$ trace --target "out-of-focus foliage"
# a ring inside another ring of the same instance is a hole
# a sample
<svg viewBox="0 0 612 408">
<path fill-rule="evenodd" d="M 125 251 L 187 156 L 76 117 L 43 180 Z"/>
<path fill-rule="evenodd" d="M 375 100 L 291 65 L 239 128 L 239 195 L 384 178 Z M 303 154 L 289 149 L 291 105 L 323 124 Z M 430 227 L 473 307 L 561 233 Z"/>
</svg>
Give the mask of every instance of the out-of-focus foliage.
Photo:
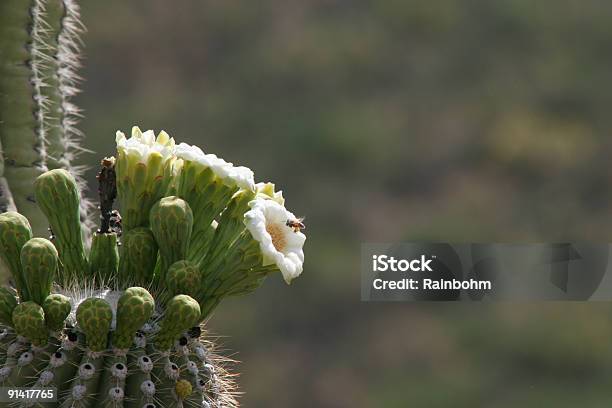
<svg viewBox="0 0 612 408">
<path fill-rule="evenodd" d="M 367 1 L 313 0 L 217 1 L 111 0 L 83 3 L 83 19 L 88 28 L 84 93 L 78 101 L 87 111 L 81 128 L 87 133 L 87 147 L 98 153 L 82 158 L 90 163 L 112 152 L 114 131 L 136 125 L 169 131 L 176 139 L 194 143 L 231 161 L 252 167 L 261 181 L 273 180 L 285 191 L 288 209 L 307 216 L 306 272 L 287 289 L 278 275 L 252 296 L 225 302 L 209 324 L 214 332 L 229 336 L 224 343 L 238 353 L 245 407 L 472 407 L 604 406 L 612 400 L 612 308 L 605 304 L 511 304 L 497 305 L 363 304 L 359 303 L 359 242 L 407 240 L 506 241 L 609 240 L 612 233 L 612 190 L 610 181 L 612 82 L 612 4 L 596 1 Z"/>
</svg>

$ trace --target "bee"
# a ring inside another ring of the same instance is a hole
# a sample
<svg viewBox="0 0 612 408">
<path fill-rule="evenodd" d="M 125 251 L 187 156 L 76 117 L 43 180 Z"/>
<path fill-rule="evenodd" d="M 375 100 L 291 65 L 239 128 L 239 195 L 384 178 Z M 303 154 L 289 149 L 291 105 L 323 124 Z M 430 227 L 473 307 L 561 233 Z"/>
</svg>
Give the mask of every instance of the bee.
<svg viewBox="0 0 612 408">
<path fill-rule="evenodd" d="M 290 219 L 286 221 L 286 226 L 292 228 L 294 232 L 301 232 L 299 231 L 306 228 L 306 227 L 303 222 L 305 218 L 303 217 L 299 217 L 301 218 L 294 219 Z"/>
</svg>

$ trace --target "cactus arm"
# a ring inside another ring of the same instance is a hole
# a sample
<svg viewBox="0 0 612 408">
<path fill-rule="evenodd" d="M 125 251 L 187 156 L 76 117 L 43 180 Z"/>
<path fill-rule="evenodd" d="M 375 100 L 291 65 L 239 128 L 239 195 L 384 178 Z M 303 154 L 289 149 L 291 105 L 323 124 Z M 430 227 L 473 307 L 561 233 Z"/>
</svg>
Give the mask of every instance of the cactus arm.
<svg viewBox="0 0 612 408">
<path fill-rule="evenodd" d="M 13 197 L 6 179 L 0 175 L 0 214 L 1 213 L 9 211 L 15 211 L 16 209 Z M 1 175 L 3 171 L 2 166 L 2 155 L 1 144 L 0 146 L 0 173 Z"/>
<path fill-rule="evenodd" d="M 78 111 L 69 100 L 77 92 L 75 72 L 79 64 L 79 45 L 78 38 L 81 28 L 78 18 L 78 8 L 72 0 L 7 0 L 0 4 L 0 84 L 0 149 L 3 153 L 4 170 L 0 167 L 0 187 L 7 187 L 0 196 L 0 212 L 16 208 L 31 220 L 36 236 L 45 236 L 47 227 L 43 214 L 35 204 L 35 195 L 32 186 L 33 180 L 49 168 L 65 168 L 80 176 L 82 169 L 71 165 L 71 160 L 82 150 L 78 146 L 79 133 L 75 128 Z M 82 218 L 87 223 L 88 201 L 82 200 Z"/>
<path fill-rule="evenodd" d="M 39 0 L 33 3 L 19 0 L 7 0 L 0 3 L 0 79 L 0 137 L 4 158 L 4 176 L 8 182 L 16 207 L 33 223 L 36 236 L 45 234 L 46 222 L 42 213 L 35 204 L 32 180 L 46 170 L 46 148 L 39 123 L 42 99 L 40 93 L 41 81 L 39 67 L 41 61 L 40 46 L 35 35 L 40 32 L 42 23 Z"/>
<path fill-rule="evenodd" d="M 70 281 L 83 279 L 88 268 L 82 236 L 80 217 L 80 193 L 76 182 L 73 176 L 63 169 L 56 169 L 47 172 L 38 177 L 34 183 L 37 202 L 48 219 L 55 238 L 55 244 L 58 249 L 59 255 L 63 265 L 63 272 L 60 283 L 65 284 Z"/>
</svg>

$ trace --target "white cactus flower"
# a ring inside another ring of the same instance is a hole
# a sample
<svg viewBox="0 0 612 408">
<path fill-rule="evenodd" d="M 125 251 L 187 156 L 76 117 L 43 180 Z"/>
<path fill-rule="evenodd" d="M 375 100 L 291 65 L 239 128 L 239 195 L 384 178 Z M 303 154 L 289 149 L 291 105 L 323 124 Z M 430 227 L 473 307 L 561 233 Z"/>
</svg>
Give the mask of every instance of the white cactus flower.
<svg viewBox="0 0 612 408">
<path fill-rule="evenodd" d="M 176 148 L 175 152 L 177 157 L 184 160 L 196 163 L 209 168 L 225 183 L 230 186 L 236 186 L 243 189 L 253 190 L 255 186 L 253 172 L 249 168 L 241 166 L 236 167 L 231 163 L 227 162 L 213 154 L 205 154 L 199 147 L 181 143 Z"/>
<path fill-rule="evenodd" d="M 117 177 L 118 196 L 123 206 L 122 214 L 124 227 L 126 231 L 135 227 L 146 225 L 148 221 L 148 216 L 151 206 L 166 194 L 169 184 L 175 175 L 175 170 L 173 164 L 176 159 L 174 152 L 175 148 L 175 140 L 162 130 L 156 138 L 152 130 L 142 133 L 138 127 L 133 126 L 131 138 L 127 139 L 121 131 L 116 132 L 117 155 L 115 166 Z"/>
<path fill-rule="evenodd" d="M 275 191 L 275 184 L 270 182 L 260 182 L 255 185 L 255 192 L 259 198 L 271 199 L 275 201 L 284 207 L 285 201 L 282 191 Z"/>
<path fill-rule="evenodd" d="M 152 129 L 142 133 L 138 126 L 132 127 L 132 133 L 130 139 L 126 138 L 124 133 L 120 131 L 116 131 L 116 143 L 119 154 L 125 153 L 129 157 L 131 161 L 135 161 L 146 164 L 152 154 L 159 154 L 162 158 L 162 162 L 170 159 L 174 155 L 175 141 L 165 131 L 161 131 L 156 138 Z"/>
<path fill-rule="evenodd" d="M 244 222 L 251 235 L 259 244 L 263 257 L 264 266 L 275 264 L 281 272 L 285 281 L 289 284 L 292 280 L 300 275 L 303 269 L 304 256 L 303 247 L 306 238 L 303 233 L 287 225 L 289 221 L 297 220 L 295 215 L 273 199 L 258 198 L 248 203 L 251 209 L 244 214 Z"/>
</svg>

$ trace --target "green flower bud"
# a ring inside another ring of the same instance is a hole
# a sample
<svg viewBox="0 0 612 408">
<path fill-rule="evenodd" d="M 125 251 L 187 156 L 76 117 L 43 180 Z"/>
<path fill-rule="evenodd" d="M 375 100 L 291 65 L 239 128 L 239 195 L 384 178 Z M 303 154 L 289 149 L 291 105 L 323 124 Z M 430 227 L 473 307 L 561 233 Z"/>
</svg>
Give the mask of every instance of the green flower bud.
<svg viewBox="0 0 612 408">
<path fill-rule="evenodd" d="M 166 132 L 162 131 L 156 138 L 152 130 L 142 133 L 139 128 L 135 126 L 129 139 L 121 132 L 117 132 L 116 138 L 117 150 L 116 170 L 118 197 L 121 204 L 122 224 L 125 232 L 140 226 L 147 226 L 149 221 L 148 215 L 152 206 L 167 193 L 170 184 L 174 176 L 173 164 L 175 160 L 174 151 L 174 139 L 170 138 Z"/>
<path fill-rule="evenodd" d="M 35 180 L 35 195 L 38 204 L 48 220 L 55 237 L 55 241 L 64 270 L 62 276 L 64 284 L 72 280 L 84 278 L 87 270 L 87 262 L 84 249 L 80 217 L 80 196 L 77 184 L 73 176 L 68 172 L 62 169 L 56 169 L 44 173 Z"/>
<path fill-rule="evenodd" d="M 95 232 L 93 236 L 89 260 L 90 273 L 94 278 L 97 283 L 101 286 L 110 282 L 114 279 L 117 273 L 119 261 L 119 256 L 116 233 L 99 233 Z"/>
<path fill-rule="evenodd" d="M 201 283 L 200 280 L 200 271 L 196 264 L 184 260 L 176 262 L 169 267 L 167 275 L 166 282 L 170 295 L 171 296 L 182 294 L 186 294 L 195 297 L 198 293 L 198 289 Z"/>
<path fill-rule="evenodd" d="M 52 294 L 47 296 L 42 305 L 45 315 L 46 326 L 53 331 L 60 331 L 64 326 L 65 319 L 67 318 L 71 310 L 70 298 L 60 294 Z"/>
<path fill-rule="evenodd" d="M 85 333 L 87 346 L 91 351 L 98 352 L 105 350 L 107 347 L 108 334 L 111 326 L 113 314 L 111 306 L 105 300 L 98 298 L 88 298 L 78 306 L 76 314 L 77 321 L 82 331 Z"/>
<path fill-rule="evenodd" d="M 16 306 L 13 312 L 12 317 L 14 328 L 17 333 L 29 339 L 33 345 L 38 347 L 46 345 L 48 340 L 48 331 L 45 325 L 45 316 L 43 308 L 35 302 L 27 301 Z"/>
<path fill-rule="evenodd" d="M 158 277 L 156 275 L 157 282 L 166 282 L 165 278 L 168 267 L 175 262 L 186 258 L 188 247 L 193 225 L 193 216 L 192 211 L 187 202 L 175 196 L 169 196 L 162 199 L 153 206 L 150 215 L 150 223 L 151 229 L 159 247 L 159 251 L 161 259 L 161 265 Z"/>
<path fill-rule="evenodd" d="M 146 289 L 139 287 L 131 287 L 126 290 L 119 299 L 117 309 L 117 318 L 116 329 L 112 336 L 113 347 L 120 349 L 127 349 L 132 345 L 133 338 L 137 331 L 149 320 L 153 313 L 155 306 L 155 302 L 153 298 Z"/>
<path fill-rule="evenodd" d="M 132 284 L 144 286 L 149 286 L 153 279 L 153 274 L 157 258 L 158 247 L 151 230 L 145 227 L 139 227 L 128 231 L 122 235 L 121 255 L 119 263 L 119 281 L 121 285 L 127 286 Z"/>
<path fill-rule="evenodd" d="M 23 216 L 16 212 L 8 212 L 0 214 L 0 256 L 4 265 L 9 268 L 11 274 L 16 288 L 22 301 L 31 300 L 26 286 L 20 259 L 21 249 L 26 242 L 32 238 L 32 231 L 28 220 Z"/>
<path fill-rule="evenodd" d="M 0 323 L 9 326 L 13 326 L 12 317 L 13 311 L 17 305 L 17 300 L 14 292 L 10 289 L 4 287 L 0 287 Z"/>
<path fill-rule="evenodd" d="M 179 338 L 182 333 L 197 324 L 200 319 L 200 307 L 197 301 L 187 295 L 177 295 L 168 302 L 164 315 L 160 323 L 161 327 L 155 339 L 155 344 L 158 349 L 163 350 L 170 350 L 175 340 Z"/>
<path fill-rule="evenodd" d="M 32 301 L 42 305 L 46 297 L 50 294 L 52 286 L 58 267 L 58 253 L 55 247 L 49 240 L 42 238 L 31 238 L 23 247 L 21 251 L 21 262 L 23 269 L 23 275 Z"/>
<path fill-rule="evenodd" d="M 191 383 L 187 380 L 186 379 L 182 379 L 178 381 L 177 380 L 175 387 L 175 392 L 177 396 L 180 400 L 184 400 L 192 394 L 192 387 Z"/>
</svg>

